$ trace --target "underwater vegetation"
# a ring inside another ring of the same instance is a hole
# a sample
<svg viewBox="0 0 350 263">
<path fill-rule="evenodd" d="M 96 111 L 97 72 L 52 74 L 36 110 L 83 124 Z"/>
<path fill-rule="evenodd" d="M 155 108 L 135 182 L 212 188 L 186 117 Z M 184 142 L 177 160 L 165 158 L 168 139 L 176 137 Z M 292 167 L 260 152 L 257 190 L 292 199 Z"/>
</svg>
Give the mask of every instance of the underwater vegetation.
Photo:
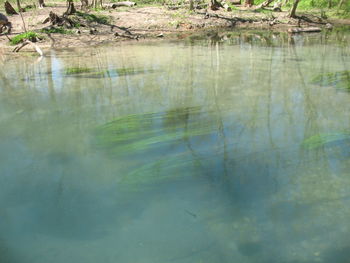
<svg viewBox="0 0 350 263">
<path fill-rule="evenodd" d="M 174 111 L 129 115 L 118 118 L 97 128 L 95 132 L 96 136 L 96 145 L 100 148 L 108 149 L 110 153 L 121 154 L 146 150 L 157 147 L 161 145 L 168 144 L 181 139 L 209 134 L 213 132 L 215 126 L 203 121 L 199 116 L 199 108 L 185 108 L 182 112 Z M 196 114 L 198 118 L 192 117 Z"/>
<path fill-rule="evenodd" d="M 65 74 L 67 75 L 71 75 L 84 73 L 88 73 L 93 71 L 94 70 L 90 68 L 78 67 L 74 67 L 70 68 L 66 68 L 65 70 Z"/>
<path fill-rule="evenodd" d="M 348 143 L 350 142 L 350 132 L 348 133 L 342 133 L 338 132 L 340 133 L 333 133 L 317 134 L 312 136 L 308 138 L 303 141 L 302 146 L 307 149 L 316 149 L 329 145 L 334 145 Z"/>
<path fill-rule="evenodd" d="M 141 158 L 142 160 L 141 164 L 123 177 L 121 182 L 128 184 L 153 182 L 160 179 L 173 178 L 181 173 L 178 171 L 188 170 L 197 164 L 191 148 L 187 146 L 189 140 L 196 138 L 200 140 L 204 136 L 210 136 L 217 132 L 217 126 L 213 115 L 207 112 L 203 114 L 199 107 L 189 107 L 162 112 L 158 112 L 123 116 L 96 128 L 95 133 L 95 147 L 105 152 L 110 156 Z M 210 162 L 212 153 L 209 151 L 203 158 Z"/>
<path fill-rule="evenodd" d="M 320 74 L 313 78 L 311 82 L 314 84 L 322 86 L 331 86 L 336 88 L 337 89 L 341 90 L 350 91 L 350 71 L 348 70 L 344 70 L 346 71 L 342 71 L 330 73 Z"/>
<path fill-rule="evenodd" d="M 102 70 L 104 69 L 99 69 L 83 67 L 68 67 L 70 68 L 65 68 L 63 72 L 65 76 L 70 76 L 86 78 L 95 78 L 114 77 L 141 74 L 147 73 L 151 73 L 153 71 L 151 70 L 147 70 L 131 68 L 122 68 L 108 69 Z"/>
</svg>

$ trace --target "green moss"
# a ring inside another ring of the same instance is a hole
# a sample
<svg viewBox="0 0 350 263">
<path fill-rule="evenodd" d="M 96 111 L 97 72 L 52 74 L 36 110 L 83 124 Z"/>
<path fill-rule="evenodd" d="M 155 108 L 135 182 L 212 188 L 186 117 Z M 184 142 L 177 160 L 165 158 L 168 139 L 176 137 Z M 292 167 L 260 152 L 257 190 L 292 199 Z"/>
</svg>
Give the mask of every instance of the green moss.
<svg viewBox="0 0 350 263">
<path fill-rule="evenodd" d="M 16 45 L 26 40 L 29 40 L 35 42 L 39 37 L 39 39 L 42 38 L 40 35 L 35 32 L 31 31 L 28 31 L 28 32 L 17 35 L 11 39 L 11 45 Z"/>
<path fill-rule="evenodd" d="M 322 86 L 332 86 L 338 89 L 350 91 L 350 71 L 346 70 L 344 71 L 334 72 L 322 74 L 315 76 L 311 81 L 311 83 L 316 84 Z"/>
</svg>

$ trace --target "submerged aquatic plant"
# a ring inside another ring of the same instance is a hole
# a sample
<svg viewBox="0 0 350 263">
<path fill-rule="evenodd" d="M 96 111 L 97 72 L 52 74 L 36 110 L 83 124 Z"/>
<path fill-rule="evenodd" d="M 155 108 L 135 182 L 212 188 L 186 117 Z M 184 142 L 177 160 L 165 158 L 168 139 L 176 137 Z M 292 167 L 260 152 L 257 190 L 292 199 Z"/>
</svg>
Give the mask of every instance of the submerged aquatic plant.
<svg viewBox="0 0 350 263">
<path fill-rule="evenodd" d="M 196 164 L 197 160 L 191 155 L 188 147 L 184 147 L 191 138 L 202 136 L 208 136 L 216 132 L 217 126 L 214 117 L 207 112 L 203 117 L 198 107 L 190 107 L 162 112 L 158 112 L 123 116 L 96 128 L 95 133 L 95 146 L 99 149 L 104 151 L 111 156 L 121 156 L 137 158 L 138 154 L 143 154 L 139 166 L 122 178 L 121 183 L 132 185 L 145 185 L 152 182 L 173 179 L 181 175 L 180 170 L 187 171 Z M 203 158 L 216 160 L 208 157 L 214 154 L 210 152 Z"/>
<path fill-rule="evenodd" d="M 203 123 L 200 118 L 194 120 L 190 119 L 190 114 L 199 114 L 199 108 L 187 108 L 180 111 L 171 111 L 164 113 L 149 113 L 137 115 L 130 115 L 122 117 L 101 126 L 96 129 L 96 139 L 99 148 L 109 149 L 110 153 L 122 153 L 134 151 L 135 152 L 170 143 L 180 139 L 203 135 L 213 132 L 213 126 L 208 123 Z"/>
<path fill-rule="evenodd" d="M 66 68 L 64 73 L 67 75 L 72 75 L 84 73 L 88 73 L 93 71 L 94 70 L 90 68 L 80 67 L 72 67 L 70 68 Z"/>
<path fill-rule="evenodd" d="M 350 140 L 350 132 L 348 133 L 335 133 L 317 134 L 312 136 L 304 140 L 302 144 L 304 148 L 311 149 L 316 149 L 328 145 L 326 144 L 335 143 L 341 143 L 345 141 L 343 140 Z"/>
<path fill-rule="evenodd" d="M 343 71 L 328 73 L 318 75 L 312 79 L 312 83 L 315 84 L 322 86 L 332 86 L 340 90 L 345 90 L 350 91 L 350 71 L 348 70 L 344 70 L 346 71 Z"/>
<path fill-rule="evenodd" d="M 131 68 L 127 68 L 105 69 L 99 69 L 83 67 L 72 67 L 64 69 L 64 73 L 66 75 L 74 75 L 74 77 L 93 78 L 102 78 L 107 76 L 112 77 L 124 76 L 129 75 L 142 74 L 148 72 L 153 72 L 151 71 L 147 71 L 139 69 Z"/>
</svg>

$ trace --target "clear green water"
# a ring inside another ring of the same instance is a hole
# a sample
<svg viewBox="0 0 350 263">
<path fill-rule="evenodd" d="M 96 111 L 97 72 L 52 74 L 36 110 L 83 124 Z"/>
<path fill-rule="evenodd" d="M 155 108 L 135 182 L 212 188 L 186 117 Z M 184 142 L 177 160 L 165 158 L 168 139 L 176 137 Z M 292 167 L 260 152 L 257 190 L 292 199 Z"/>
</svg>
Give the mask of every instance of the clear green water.
<svg viewBox="0 0 350 263">
<path fill-rule="evenodd" d="M 276 35 L 265 37 L 258 34 L 244 34 L 240 37 L 215 36 L 209 41 L 198 40 L 133 44 L 50 53 L 38 62 L 35 57 L 13 58 L 3 55 L 0 73 L 0 263 L 93 263 L 97 262 L 144 263 L 186 262 L 193 263 L 300 263 L 321 262 L 346 263 L 350 257 L 350 99 L 346 80 L 333 78 L 350 68 L 349 33 L 336 34 L 288 37 Z"/>
</svg>

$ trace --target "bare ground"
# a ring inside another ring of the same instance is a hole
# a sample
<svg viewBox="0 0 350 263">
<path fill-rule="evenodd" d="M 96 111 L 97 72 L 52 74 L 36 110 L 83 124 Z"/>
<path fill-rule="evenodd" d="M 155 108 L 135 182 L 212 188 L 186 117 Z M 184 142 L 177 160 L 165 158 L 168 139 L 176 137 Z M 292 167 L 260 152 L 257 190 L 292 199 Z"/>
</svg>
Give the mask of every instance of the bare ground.
<svg viewBox="0 0 350 263">
<path fill-rule="evenodd" d="M 251 28 L 284 31 L 291 27 L 300 26 L 315 26 L 324 27 L 328 21 L 322 19 L 316 16 L 305 16 L 300 19 L 292 19 L 288 17 L 286 12 L 270 12 L 266 13 L 258 12 L 243 7 L 239 7 L 231 12 L 227 12 L 223 10 L 207 12 L 204 8 L 191 13 L 187 9 L 170 10 L 166 7 L 158 6 L 151 6 L 147 7 L 140 7 L 109 9 L 91 13 L 99 15 L 109 16 L 111 22 L 106 24 L 92 23 L 85 27 L 75 28 L 71 29 L 72 34 L 49 34 L 41 33 L 45 37 L 37 44 L 42 48 L 58 48 L 75 47 L 95 45 L 103 43 L 134 39 L 143 40 L 141 39 L 180 37 L 191 34 L 195 32 L 221 28 L 227 29 L 242 28 Z M 28 30 L 39 31 L 49 25 L 43 23 L 51 11 L 59 15 L 63 14 L 66 9 L 65 3 L 55 3 L 55 7 L 46 7 L 43 9 L 35 9 L 22 13 Z M 19 15 L 8 17 L 14 27 L 10 36 L 10 38 L 20 33 L 24 32 L 23 24 Z M 0 38 L 0 47 L 5 48 L 13 48 L 6 37 L 2 35 Z M 333 20 L 332 23 L 349 24 L 349 20 Z"/>
</svg>

